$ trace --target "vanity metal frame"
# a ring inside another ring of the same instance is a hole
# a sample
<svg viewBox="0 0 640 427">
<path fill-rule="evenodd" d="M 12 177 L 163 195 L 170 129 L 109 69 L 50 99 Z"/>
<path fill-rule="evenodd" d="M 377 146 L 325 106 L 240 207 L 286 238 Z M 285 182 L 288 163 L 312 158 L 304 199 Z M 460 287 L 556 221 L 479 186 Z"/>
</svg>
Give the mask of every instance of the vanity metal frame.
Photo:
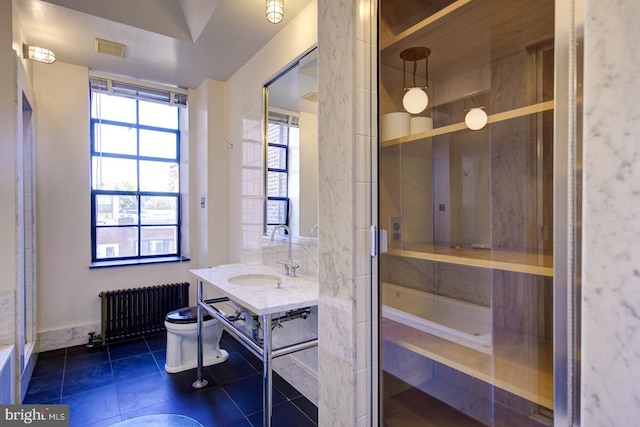
<svg viewBox="0 0 640 427">
<path fill-rule="evenodd" d="M 245 347 L 262 360 L 263 364 L 262 380 L 263 384 L 263 427 L 270 427 L 272 419 L 272 359 L 310 348 L 318 346 L 318 338 L 300 342 L 274 349 L 272 345 L 272 317 L 274 313 L 261 314 L 263 333 L 262 348 L 252 339 L 239 330 L 227 317 L 212 304 L 230 301 L 229 297 L 225 297 L 203 300 L 203 281 L 198 279 L 197 293 L 197 380 L 191 385 L 195 388 L 204 388 L 209 382 L 202 376 L 203 361 L 202 330 L 204 313 L 205 311 L 222 324 L 225 330 L 233 336 Z"/>
</svg>

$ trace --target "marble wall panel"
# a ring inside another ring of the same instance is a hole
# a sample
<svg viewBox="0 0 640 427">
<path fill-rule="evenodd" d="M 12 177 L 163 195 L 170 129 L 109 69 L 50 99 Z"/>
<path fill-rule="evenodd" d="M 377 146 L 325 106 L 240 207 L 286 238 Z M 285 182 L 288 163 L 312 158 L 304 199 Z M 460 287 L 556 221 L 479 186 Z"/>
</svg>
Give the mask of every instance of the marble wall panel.
<svg viewBox="0 0 640 427">
<path fill-rule="evenodd" d="M 381 256 L 380 271 L 381 280 L 384 282 L 392 283 L 427 292 L 433 292 L 434 286 L 434 262 L 425 260 L 401 257 L 385 254 Z"/>
<path fill-rule="evenodd" d="M 356 90 L 355 83 L 356 39 L 356 1 L 336 2 L 328 0 L 318 0 L 318 39 L 320 68 L 318 77 L 319 107 L 319 276 L 320 289 L 319 302 L 319 426 L 356 426 L 357 411 L 356 404 L 357 379 L 356 374 L 356 308 L 355 297 L 357 245 L 356 239 L 356 172 Z"/>
<path fill-rule="evenodd" d="M 0 322 L 0 346 L 7 345 L 14 345 L 16 337 L 15 332 L 15 321 L 16 317 L 15 308 L 15 295 L 14 291 L 2 291 L 0 294 L 0 313 L 2 313 L 2 319 Z"/>
<path fill-rule="evenodd" d="M 443 263 L 436 263 L 434 284 L 435 284 L 433 293 L 455 299 L 487 307 L 491 307 L 491 271 L 487 269 Z"/>
<path fill-rule="evenodd" d="M 494 270 L 492 276 L 492 296 L 493 318 L 494 327 L 505 328 L 541 338 L 552 339 L 553 335 L 553 315 L 552 278 L 548 277 Z"/>
<path fill-rule="evenodd" d="M 640 93 L 640 50 L 637 41 L 640 37 L 640 3 L 632 0 L 584 0 L 585 21 L 584 146 L 584 179 L 582 239 L 583 244 L 582 309 L 582 356 L 581 422 L 584 427 L 634 425 L 640 417 L 640 367 L 640 314 L 640 252 L 637 248 L 640 235 L 640 110 L 640 103 L 636 94 Z"/>
<path fill-rule="evenodd" d="M 410 288 L 433 293 L 455 299 L 487 307 L 491 307 L 492 297 L 492 279 L 491 270 L 481 268 L 435 262 L 426 260 L 394 256 L 386 254 L 381 257 L 380 273 L 383 281 L 404 286 Z"/>
</svg>

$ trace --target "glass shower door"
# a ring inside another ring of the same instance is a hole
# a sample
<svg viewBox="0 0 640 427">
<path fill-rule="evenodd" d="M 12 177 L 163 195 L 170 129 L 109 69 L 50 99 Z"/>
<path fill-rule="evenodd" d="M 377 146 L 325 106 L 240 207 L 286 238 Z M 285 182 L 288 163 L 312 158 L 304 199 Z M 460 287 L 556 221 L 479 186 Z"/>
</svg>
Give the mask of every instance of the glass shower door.
<svg viewBox="0 0 640 427">
<path fill-rule="evenodd" d="M 471 0 L 445 1 L 379 0 L 379 227 L 387 230 L 387 252 L 379 257 L 381 315 L 381 417 L 385 426 L 449 425 L 456 426 L 530 426 L 553 425 L 553 203 L 554 1 L 524 2 L 501 0 Z"/>
</svg>

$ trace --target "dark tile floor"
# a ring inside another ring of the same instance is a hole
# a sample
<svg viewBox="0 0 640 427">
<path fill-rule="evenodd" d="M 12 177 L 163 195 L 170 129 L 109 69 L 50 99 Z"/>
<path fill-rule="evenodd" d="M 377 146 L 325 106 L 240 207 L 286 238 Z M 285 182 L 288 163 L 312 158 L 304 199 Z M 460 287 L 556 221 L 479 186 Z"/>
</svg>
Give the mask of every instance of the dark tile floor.
<svg viewBox="0 0 640 427">
<path fill-rule="evenodd" d="M 205 427 L 235 426 L 262 427 L 262 362 L 225 332 L 220 344 L 230 355 L 226 362 L 203 369 L 204 377 L 210 382 L 204 389 L 194 389 L 191 385 L 196 377 L 196 369 L 176 374 L 169 374 L 164 371 L 166 340 L 164 333 L 91 348 L 80 346 L 40 353 L 23 404 L 70 404 L 70 426 L 107 426 L 120 421 L 143 415 L 165 413 L 180 414 L 196 419 Z M 317 407 L 274 372 L 273 377 L 273 427 L 312 427 L 317 425 Z"/>
</svg>

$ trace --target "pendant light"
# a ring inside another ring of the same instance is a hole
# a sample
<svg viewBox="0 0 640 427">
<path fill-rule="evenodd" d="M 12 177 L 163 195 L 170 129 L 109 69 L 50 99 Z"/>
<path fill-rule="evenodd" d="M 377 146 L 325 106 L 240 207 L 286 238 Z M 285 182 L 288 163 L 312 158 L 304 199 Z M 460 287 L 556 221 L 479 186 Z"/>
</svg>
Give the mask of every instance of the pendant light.
<svg viewBox="0 0 640 427">
<path fill-rule="evenodd" d="M 429 99 L 426 90 L 428 87 L 428 57 L 430 54 L 430 49 L 423 47 L 412 47 L 401 51 L 400 56 L 403 61 L 403 86 L 406 92 L 403 98 L 403 106 L 407 112 L 414 114 L 418 114 L 424 111 L 428 105 Z M 425 82 L 424 86 L 418 86 L 416 82 L 416 76 L 418 61 L 425 60 Z M 413 63 L 412 78 L 412 86 L 408 88 L 406 81 L 406 61 Z"/>
<path fill-rule="evenodd" d="M 268 21 L 274 24 L 281 22 L 284 16 L 284 0 L 266 0 L 266 17 Z"/>
</svg>

